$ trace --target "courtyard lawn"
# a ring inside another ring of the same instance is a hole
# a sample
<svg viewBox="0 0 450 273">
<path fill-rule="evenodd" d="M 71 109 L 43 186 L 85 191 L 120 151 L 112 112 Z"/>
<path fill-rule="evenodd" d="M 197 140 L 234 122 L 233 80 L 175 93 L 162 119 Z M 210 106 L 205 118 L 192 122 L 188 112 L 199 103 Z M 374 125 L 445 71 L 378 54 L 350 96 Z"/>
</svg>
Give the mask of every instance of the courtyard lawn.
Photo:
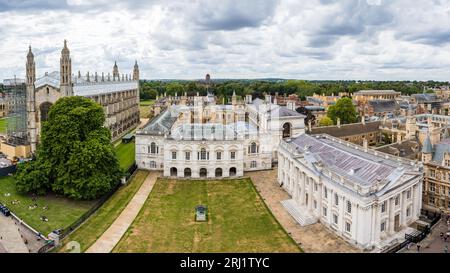
<svg viewBox="0 0 450 273">
<path fill-rule="evenodd" d="M 154 104 L 155 100 L 142 100 L 139 105 L 140 113 L 140 117 L 143 118 L 151 118 L 150 115 L 150 106 Z"/>
<path fill-rule="evenodd" d="M 45 196 L 38 196 L 36 201 L 32 200 L 31 195 L 24 195 L 17 192 L 15 188 L 15 178 L 12 176 L 9 176 L 0 178 L 0 203 L 7 205 L 9 209 L 22 219 L 26 223 L 31 226 L 39 232 L 46 236 L 52 231 L 56 229 L 69 227 L 74 222 L 82 215 L 91 208 L 95 201 L 76 201 L 52 194 Z M 48 222 L 44 222 L 39 218 L 44 215 L 48 218 Z M 39 205 L 34 209 L 30 209 L 29 206 L 35 204 Z M 16 205 L 11 202 L 16 200 L 20 202 Z M 46 206 L 47 210 L 42 209 Z"/>
<path fill-rule="evenodd" d="M 6 134 L 7 130 L 7 123 L 8 119 L 6 118 L 1 118 L 0 121 L 0 133 Z"/>
<path fill-rule="evenodd" d="M 141 100 L 140 102 L 140 106 L 149 106 L 154 104 L 155 100 Z"/>
<path fill-rule="evenodd" d="M 148 171 L 138 170 L 127 185 L 122 187 L 107 201 L 84 223 L 64 240 L 59 252 L 65 252 L 66 250 L 65 244 L 72 241 L 77 241 L 80 245 L 82 253 L 87 250 L 109 227 L 120 214 L 144 182 L 148 174 Z"/>
<path fill-rule="evenodd" d="M 112 252 L 181 252 L 185 253 L 198 252 L 234 252 L 301 252 L 300 248 L 287 234 L 270 212 L 255 189 L 250 179 L 207 181 L 178 180 L 158 179 L 149 197 L 135 220 Z M 195 222 L 195 207 L 200 204 L 208 205 L 207 222 Z"/>
<path fill-rule="evenodd" d="M 135 160 L 135 143 L 136 142 L 132 141 L 126 144 L 122 143 L 121 143 L 116 146 L 115 147 L 116 153 L 119 160 L 120 165 L 121 169 L 125 171 L 129 169 L 128 168 L 132 166 Z"/>
</svg>

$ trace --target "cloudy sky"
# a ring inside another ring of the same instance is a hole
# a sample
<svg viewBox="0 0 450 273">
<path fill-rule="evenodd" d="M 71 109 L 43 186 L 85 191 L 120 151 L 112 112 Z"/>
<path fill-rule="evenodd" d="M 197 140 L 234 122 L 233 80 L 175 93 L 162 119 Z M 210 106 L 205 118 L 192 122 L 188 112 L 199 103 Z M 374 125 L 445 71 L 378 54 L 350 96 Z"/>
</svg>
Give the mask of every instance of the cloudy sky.
<svg viewBox="0 0 450 273">
<path fill-rule="evenodd" d="M 141 78 L 151 79 L 168 78 L 195 79 L 210 73 L 213 78 L 247 78 L 278 77 L 300 79 L 421 80 L 450 80 L 450 0 L 222 0 L 137 0 L 123 1 L 97 0 L 0 0 L 0 79 L 16 76 L 24 77 L 27 48 L 30 43 L 35 54 L 38 76 L 59 69 L 59 57 L 64 38 L 68 40 L 74 72 L 80 70 L 84 75 L 87 71 L 110 72 L 116 59 L 121 73 L 131 73 L 135 58 L 141 67 Z"/>
</svg>

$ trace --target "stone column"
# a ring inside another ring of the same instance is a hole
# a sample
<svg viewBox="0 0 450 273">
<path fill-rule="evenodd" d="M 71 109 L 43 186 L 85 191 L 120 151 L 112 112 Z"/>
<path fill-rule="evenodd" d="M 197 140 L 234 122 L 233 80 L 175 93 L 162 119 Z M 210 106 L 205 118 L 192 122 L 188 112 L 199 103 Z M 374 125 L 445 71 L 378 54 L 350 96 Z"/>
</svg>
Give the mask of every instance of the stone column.
<svg viewBox="0 0 450 273">
<path fill-rule="evenodd" d="M 389 223 L 388 230 L 388 234 L 390 235 L 394 233 L 394 218 L 395 214 L 394 213 L 395 209 L 395 205 L 394 201 L 395 197 L 393 197 L 389 199 L 387 203 L 388 205 L 388 211 L 389 217 L 388 221 Z"/>
<path fill-rule="evenodd" d="M 407 210 L 406 201 L 406 191 L 404 191 L 400 193 L 400 204 L 401 208 L 400 215 L 400 227 L 402 228 L 406 226 L 406 208 Z"/>
<path fill-rule="evenodd" d="M 304 173 L 301 171 L 299 171 L 299 181 L 298 183 L 300 191 L 300 205 L 302 205 L 303 207 L 305 200 L 305 180 Z"/>
<path fill-rule="evenodd" d="M 314 179 L 310 179 L 310 177 L 308 177 L 309 181 L 309 191 L 307 192 L 309 192 L 308 196 L 309 194 L 308 207 L 309 211 L 311 211 L 313 206 L 313 193 L 314 183 Z"/>
</svg>

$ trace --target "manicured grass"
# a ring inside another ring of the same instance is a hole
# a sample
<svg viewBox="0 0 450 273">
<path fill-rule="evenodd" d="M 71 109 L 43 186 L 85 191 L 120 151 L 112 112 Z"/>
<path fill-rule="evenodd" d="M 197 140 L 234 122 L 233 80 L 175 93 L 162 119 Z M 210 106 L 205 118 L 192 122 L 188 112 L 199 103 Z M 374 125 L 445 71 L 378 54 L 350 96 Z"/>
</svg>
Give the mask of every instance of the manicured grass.
<svg viewBox="0 0 450 273">
<path fill-rule="evenodd" d="M 135 160 L 135 142 L 133 141 L 126 144 L 122 143 L 121 143 L 116 146 L 115 147 L 116 153 L 119 160 L 120 166 L 122 170 L 126 170 L 131 166 L 132 166 Z"/>
<path fill-rule="evenodd" d="M 63 197 L 52 194 L 45 196 L 38 196 L 36 202 L 32 200 L 31 195 L 25 195 L 17 193 L 15 186 L 15 178 L 11 176 L 0 178 L 0 202 L 8 206 L 8 208 L 12 211 L 29 225 L 46 236 L 52 231 L 56 229 L 68 227 L 87 211 L 91 208 L 95 201 L 76 201 Z M 44 215 L 48 218 L 48 222 L 44 222 L 39 218 Z M 29 206 L 36 204 L 39 206 L 34 209 L 29 209 Z M 12 204 L 11 202 L 17 200 L 21 203 L 18 204 Z M 5 196 L 8 192 L 11 196 Z M 42 209 L 47 206 L 47 210 Z"/>
<path fill-rule="evenodd" d="M 140 101 L 139 110 L 140 108 L 140 117 L 143 118 L 151 118 L 150 115 L 150 106 L 154 104 L 155 101 L 153 100 L 148 100 L 144 101 Z"/>
<path fill-rule="evenodd" d="M 6 118 L 1 118 L 0 121 L 0 133 L 1 133 L 5 134 L 7 131 L 7 123 L 8 119 Z"/>
<path fill-rule="evenodd" d="M 140 106 L 149 106 L 154 104 L 155 100 L 141 100 L 140 102 Z"/>
<path fill-rule="evenodd" d="M 257 252 L 301 252 L 301 250 L 282 228 L 265 205 L 249 179 L 245 179 L 210 181 L 193 181 L 160 179 L 156 183 L 149 197 L 135 220 L 113 252 L 181 252 L 185 253 L 198 252 Z M 195 207 L 200 204 L 208 206 L 207 222 L 195 222 Z"/>
<path fill-rule="evenodd" d="M 65 238 L 59 252 L 63 252 L 67 251 L 65 245 L 67 242 L 75 241 L 80 244 L 82 252 L 86 251 L 109 227 L 120 214 L 144 182 L 148 174 L 148 171 L 138 170 L 128 184 L 122 187 L 95 212 L 90 218 L 71 234 Z"/>
</svg>

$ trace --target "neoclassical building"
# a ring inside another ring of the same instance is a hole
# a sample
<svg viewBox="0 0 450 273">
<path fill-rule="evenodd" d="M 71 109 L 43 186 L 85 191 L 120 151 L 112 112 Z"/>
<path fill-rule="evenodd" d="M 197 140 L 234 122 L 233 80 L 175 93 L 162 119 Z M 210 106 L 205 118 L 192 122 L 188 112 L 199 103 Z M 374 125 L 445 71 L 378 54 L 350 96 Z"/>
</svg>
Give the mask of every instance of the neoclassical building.
<svg viewBox="0 0 450 273">
<path fill-rule="evenodd" d="M 291 109 L 274 104 L 271 97 L 267 95 L 266 100 L 246 98 L 245 102 L 238 102 L 234 94 L 231 105 L 217 105 L 212 95 L 204 97 L 197 96 L 193 100 L 193 104 L 189 105 L 183 102 L 171 105 L 157 116 L 142 129 L 136 132 L 136 162 L 139 168 L 153 170 L 163 170 L 164 176 L 184 178 L 205 178 L 242 176 L 245 171 L 261 170 L 272 168 L 272 164 L 277 161 L 277 153 L 278 145 L 281 139 L 297 136 L 305 131 L 304 116 Z"/>
<path fill-rule="evenodd" d="M 419 219 L 422 203 L 422 188 L 423 168 L 422 163 L 397 157 L 359 146 L 328 135 L 314 135 L 303 134 L 297 137 L 281 141 L 279 152 L 278 180 L 280 184 L 290 195 L 291 199 L 282 202 L 286 209 L 300 225 L 308 225 L 319 222 L 344 239 L 354 245 L 367 250 L 380 251 L 404 240 L 405 234 L 414 230 L 409 226 Z"/>
<path fill-rule="evenodd" d="M 120 75 L 117 64 L 114 65 L 112 74 L 91 74 L 87 72 L 86 76 L 81 76 L 80 72 L 76 75 L 72 73 L 72 67 L 70 53 L 65 40 L 64 46 L 61 52 L 60 65 L 60 72 L 45 73 L 41 78 L 36 78 L 36 69 L 34 57 L 30 46 L 27 57 L 26 68 L 27 110 L 27 135 L 33 153 L 36 149 L 36 146 L 39 141 L 41 126 L 42 122 L 47 119 L 50 107 L 60 98 L 67 96 L 81 96 L 89 98 L 100 104 L 104 109 L 106 116 L 105 126 L 111 130 L 113 140 L 117 139 L 123 134 L 136 127 L 139 123 L 139 68 L 136 61 L 134 66 L 133 75 Z"/>
</svg>

